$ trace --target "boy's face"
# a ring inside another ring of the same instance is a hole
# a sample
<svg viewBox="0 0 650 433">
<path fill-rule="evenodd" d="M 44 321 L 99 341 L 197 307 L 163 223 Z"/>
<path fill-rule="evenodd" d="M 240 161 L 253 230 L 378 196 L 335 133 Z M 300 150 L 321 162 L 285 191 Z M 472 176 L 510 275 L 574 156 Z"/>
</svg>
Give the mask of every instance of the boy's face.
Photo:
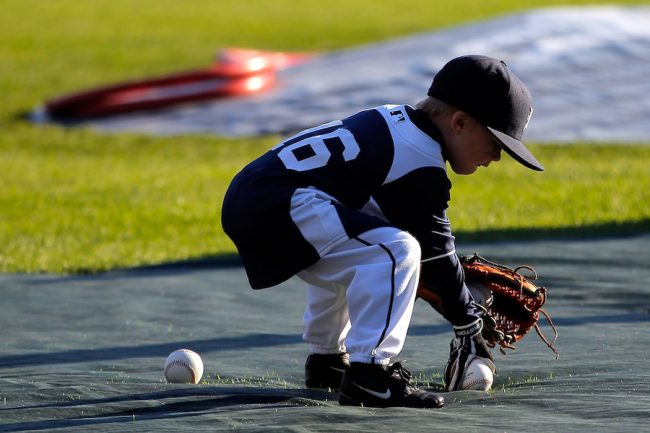
<svg viewBox="0 0 650 433">
<path fill-rule="evenodd" d="M 474 173 L 481 166 L 487 167 L 491 162 L 500 160 L 502 145 L 499 141 L 486 127 L 464 112 L 458 111 L 451 118 L 452 123 L 451 127 L 452 135 L 447 139 L 448 155 L 449 161 L 452 169 L 456 174 L 467 175 Z"/>
</svg>

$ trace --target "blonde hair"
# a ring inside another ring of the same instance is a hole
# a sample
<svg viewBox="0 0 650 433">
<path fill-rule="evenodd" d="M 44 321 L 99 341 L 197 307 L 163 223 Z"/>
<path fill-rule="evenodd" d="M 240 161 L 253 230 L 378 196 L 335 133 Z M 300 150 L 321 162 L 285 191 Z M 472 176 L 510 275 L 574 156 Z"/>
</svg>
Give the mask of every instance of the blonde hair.
<svg viewBox="0 0 650 433">
<path fill-rule="evenodd" d="M 430 96 L 418 102 L 415 107 L 423 111 L 431 117 L 436 118 L 447 115 L 450 115 L 459 110 L 455 107 L 440 100 Z"/>
</svg>

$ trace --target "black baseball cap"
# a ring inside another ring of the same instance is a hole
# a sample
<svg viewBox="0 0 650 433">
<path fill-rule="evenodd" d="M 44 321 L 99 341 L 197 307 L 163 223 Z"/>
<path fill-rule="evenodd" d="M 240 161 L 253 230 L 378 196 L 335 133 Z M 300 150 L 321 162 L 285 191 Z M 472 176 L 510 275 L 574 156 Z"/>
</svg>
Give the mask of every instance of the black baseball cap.
<svg viewBox="0 0 650 433">
<path fill-rule="evenodd" d="M 533 112 L 531 95 L 526 87 L 504 62 L 487 56 L 477 55 L 467 55 L 450 60 L 436 75 L 427 93 L 430 96 L 454 106 L 470 115 L 485 125 L 503 145 L 506 152 L 523 165 L 533 170 L 544 171 L 543 166 L 524 145 L 521 140 Z"/>
</svg>

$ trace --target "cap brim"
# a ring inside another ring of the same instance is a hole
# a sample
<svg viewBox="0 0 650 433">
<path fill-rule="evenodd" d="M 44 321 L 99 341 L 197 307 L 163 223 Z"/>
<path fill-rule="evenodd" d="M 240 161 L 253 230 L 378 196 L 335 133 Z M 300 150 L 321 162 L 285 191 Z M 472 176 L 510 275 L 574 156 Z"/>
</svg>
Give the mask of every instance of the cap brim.
<svg viewBox="0 0 650 433">
<path fill-rule="evenodd" d="M 506 152 L 517 161 L 528 168 L 539 171 L 544 171 L 544 168 L 541 164 L 523 144 L 522 142 L 490 127 L 488 128 L 492 133 L 503 145 Z"/>
</svg>

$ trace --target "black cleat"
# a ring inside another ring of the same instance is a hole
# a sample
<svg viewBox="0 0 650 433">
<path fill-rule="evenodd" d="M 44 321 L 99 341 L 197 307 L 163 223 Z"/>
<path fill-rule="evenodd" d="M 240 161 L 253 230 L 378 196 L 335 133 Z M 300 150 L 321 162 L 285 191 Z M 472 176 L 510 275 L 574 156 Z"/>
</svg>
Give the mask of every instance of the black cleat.
<svg viewBox="0 0 650 433">
<path fill-rule="evenodd" d="M 305 365 L 305 385 L 309 388 L 325 388 L 338 389 L 345 370 L 349 369 L 350 365 L 349 360 L 349 355 L 346 353 L 339 353 L 335 354 L 310 354 L 307 358 Z"/>
<path fill-rule="evenodd" d="M 377 407 L 402 407 L 425 408 L 439 408 L 444 406 L 444 398 L 440 395 L 417 388 L 410 383 L 411 373 L 398 362 L 388 366 L 359 363 L 353 362 L 349 370 L 344 373 L 339 392 L 339 404 L 346 405 Z"/>
</svg>

